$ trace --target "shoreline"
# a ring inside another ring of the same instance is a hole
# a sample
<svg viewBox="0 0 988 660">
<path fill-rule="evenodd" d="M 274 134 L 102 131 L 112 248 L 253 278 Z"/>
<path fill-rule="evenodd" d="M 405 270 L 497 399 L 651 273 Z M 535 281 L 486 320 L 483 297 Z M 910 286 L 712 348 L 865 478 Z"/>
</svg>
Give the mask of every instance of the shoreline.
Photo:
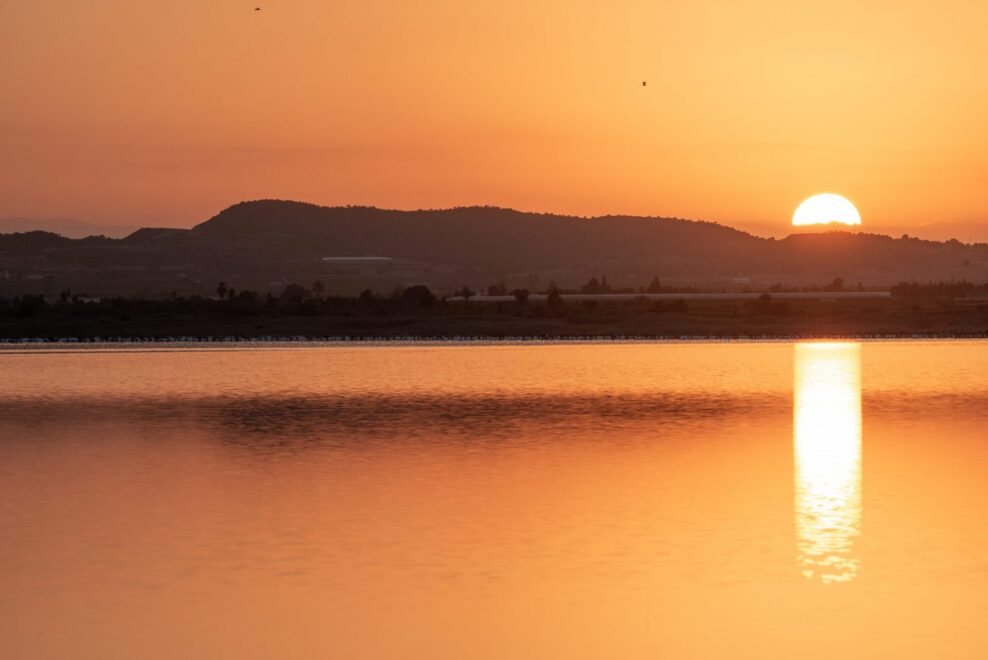
<svg viewBox="0 0 988 660">
<path fill-rule="evenodd" d="M 848 341 L 865 342 L 910 341 L 971 341 L 988 340 L 987 333 L 969 333 L 815 334 L 703 335 L 609 335 L 587 336 L 403 336 L 381 337 L 355 336 L 277 336 L 255 337 L 230 336 L 178 337 L 136 337 L 48 338 L 42 337 L 0 338 L 0 353 L 22 349 L 39 351 L 72 347 L 139 347 L 143 346 L 172 347 L 194 347 L 199 346 L 237 348 L 267 347 L 344 346 L 399 346 L 544 345 L 645 344 L 702 343 L 770 343 Z"/>
</svg>

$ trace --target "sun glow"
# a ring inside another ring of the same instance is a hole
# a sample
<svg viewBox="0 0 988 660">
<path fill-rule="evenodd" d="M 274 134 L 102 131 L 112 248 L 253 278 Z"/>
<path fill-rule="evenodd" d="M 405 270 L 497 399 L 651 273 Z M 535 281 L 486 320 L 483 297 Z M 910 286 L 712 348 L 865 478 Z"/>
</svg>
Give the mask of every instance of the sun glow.
<svg viewBox="0 0 988 660">
<path fill-rule="evenodd" d="M 792 222 L 793 226 L 802 226 L 835 223 L 850 225 L 861 225 L 861 217 L 855 206 L 847 199 L 839 195 L 828 193 L 823 193 L 811 197 L 802 202 L 793 215 Z"/>
<path fill-rule="evenodd" d="M 846 582 L 855 579 L 860 566 L 854 550 L 854 542 L 860 534 L 862 509 L 861 498 L 861 411 L 860 344 L 811 344 L 795 345 L 794 440 L 795 470 L 795 505 L 798 561 L 802 572 L 807 578 L 827 583 Z"/>
</svg>

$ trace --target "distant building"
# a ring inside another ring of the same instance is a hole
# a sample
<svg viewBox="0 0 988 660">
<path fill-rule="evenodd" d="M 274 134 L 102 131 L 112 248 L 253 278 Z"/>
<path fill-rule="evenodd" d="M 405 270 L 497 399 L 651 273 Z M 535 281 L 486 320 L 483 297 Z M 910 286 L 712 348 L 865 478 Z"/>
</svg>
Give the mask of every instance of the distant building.
<svg viewBox="0 0 988 660">
<path fill-rule="evenodd" d="M 385 273 L 392 268 L 394 260 L 389 257 L 367 256 L 357 256 L 335 257 L 331 256 L 321 258 L 321 263 L 329 268 L 330 274 L 343 275 L 369 275 Z"/>
<path fill-rule="evenodd" d="M 323 257 L 321 262 L 331 265 L 356 265 L 369 264 L 386 265 L 394 260 L 389 257 L 363 256 L 349 256 L 347 257 Z"/>
</svg>

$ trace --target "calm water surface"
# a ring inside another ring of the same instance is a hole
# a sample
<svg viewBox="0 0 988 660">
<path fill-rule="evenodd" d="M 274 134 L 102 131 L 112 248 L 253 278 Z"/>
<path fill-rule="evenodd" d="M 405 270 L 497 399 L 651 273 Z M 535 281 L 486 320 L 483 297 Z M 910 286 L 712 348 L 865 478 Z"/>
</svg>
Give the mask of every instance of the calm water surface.
<svg viewBox="0 0 988 660">
<path fill-rule="evenodd" d="M 988 648 L 988 342 L 953 342 L 294 347 L 241 349 L 0 351 L 0 655 L 4 658 L 430 658 L 985 658 Z"/>
</svg>

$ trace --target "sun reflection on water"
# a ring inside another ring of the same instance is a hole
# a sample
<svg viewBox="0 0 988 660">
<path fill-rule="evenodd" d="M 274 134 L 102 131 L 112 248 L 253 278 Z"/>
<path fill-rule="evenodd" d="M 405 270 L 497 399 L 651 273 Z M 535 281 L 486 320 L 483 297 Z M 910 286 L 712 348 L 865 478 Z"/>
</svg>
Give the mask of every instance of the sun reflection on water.
<svg viewBox="0 0 988 660">
<path fill-rule="evenodd" d="M 794 421 L 795 503 L 798 560 L 802 573 L 808 578 L 826 583 L 847 582 L 855 578 L 859 570 L 859 561 L 854 551 L 854 544 L 861 531 L 861 406 L 860 345 L 853 343 L 811 343 L 795 345 Z"/>
</svg>

